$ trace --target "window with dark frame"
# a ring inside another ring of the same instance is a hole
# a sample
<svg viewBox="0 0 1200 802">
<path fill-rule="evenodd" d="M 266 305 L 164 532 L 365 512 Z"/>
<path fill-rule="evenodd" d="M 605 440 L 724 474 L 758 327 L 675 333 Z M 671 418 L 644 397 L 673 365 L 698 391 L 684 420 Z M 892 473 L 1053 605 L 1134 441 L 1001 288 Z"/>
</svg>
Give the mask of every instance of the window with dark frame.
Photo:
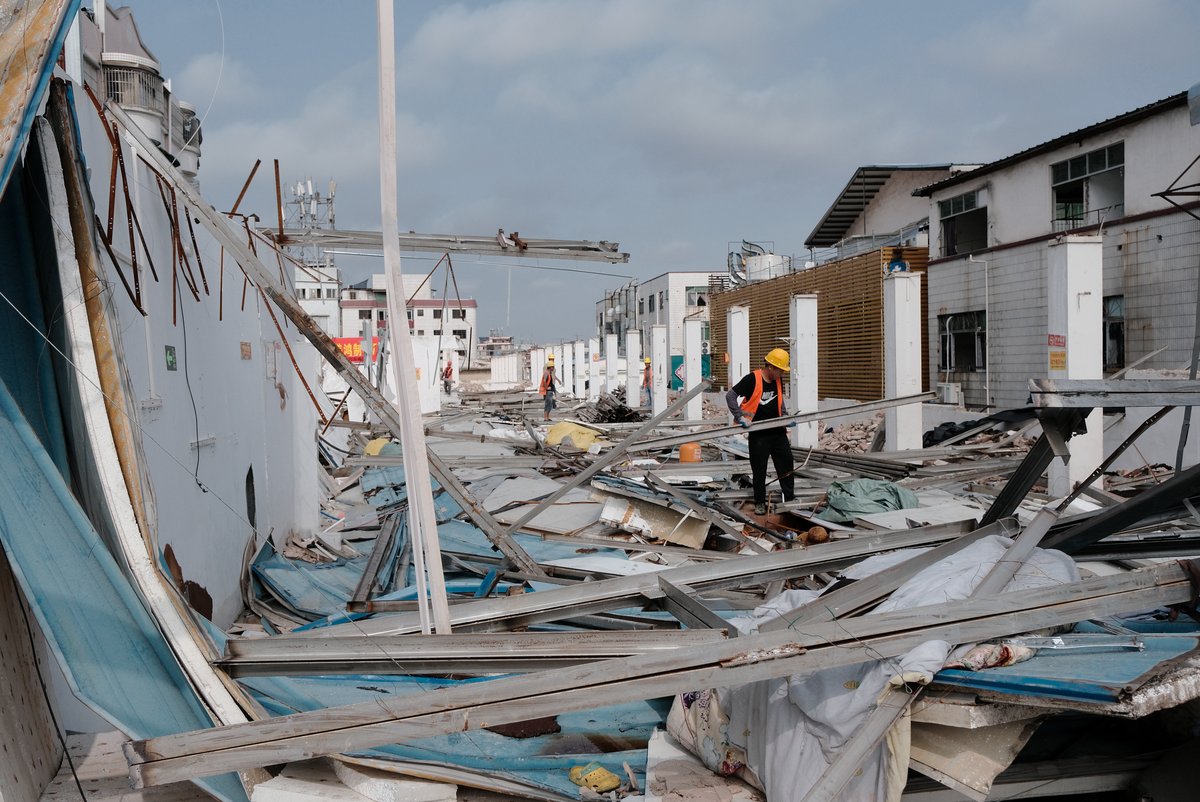
<svg viewBox="0 0 1200 802">
<path fill-rule="evenodd" d="M 1050 165 L 1053 202 L 1053 231 L 1059 232 L 1090 225 L 1095 225 L 1124 215 L 1124 142 L 1119 142 Z"/>
<path fill-rule="evenodd" d="M 1103 302 L 1103 331 L 1104 363 L 1103 370 L 1107 373 L 1112 373 L 1125 367 L 1125 330 L 1124 295 L 1119 295 L 1104 297 Z"/>
<path fill-rule="evenodd" d="M 986 313 L 980 310 L 938 316 L 939 350 L 939 371 L 948 372 L 976 372 L 986 369 Z"/>
<path fill-rule="evenodd" d="M 979 206 L 980 194 L 978 189 L 938 202 L 941 237 L 941 256 L 948 256 L 969 253 L 987 248 L 987 206 Z"/>
</svg>

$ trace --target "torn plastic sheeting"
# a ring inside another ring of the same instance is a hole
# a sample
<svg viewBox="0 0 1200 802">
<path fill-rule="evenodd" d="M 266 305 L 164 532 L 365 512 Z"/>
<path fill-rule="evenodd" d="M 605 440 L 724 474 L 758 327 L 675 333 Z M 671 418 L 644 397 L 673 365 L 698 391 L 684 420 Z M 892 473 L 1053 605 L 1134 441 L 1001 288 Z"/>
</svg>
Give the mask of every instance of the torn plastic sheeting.
<svg viewBox="0 0 1200 802">
<path fill-rule="evenodd" d="M 869 479 L 832 482 L 827 492 L 827 507 L 814 517 L 837 523 L 851 523 L 857 514 L 877 513 L 900 509 L 915 508 L 919 506 L 919 498 L 911 491 L 888 481 Z"/>
<path fill-rule="evenodd" d="M 856 665 L 720 690 L 719 703 L 728 719 L 723 728 L 732 754 L 740 749 L 745 755 L 745 763 L 771 799 L 799 799 L 820 778 L 859 729 L 891 677 L 914 671 L 929 677 L 940 668 L 951 650 L 951 644 L 932 639 L 898 660 L 866 662 Z M 967 598 L 1013 542 L 1007 538 L 993 535 L 918 573 L 894 592 L 873 613 L 907 609 Z M 881 744 L 838 798 L 850 802 L 868 802 L 898 798 L 908 760 L 907 719 L 902 719 L 885 744 Z M 1060 552 L 1036 549 L 1005 588 L 1009 591 L 1079 580 L 1074 561 Z M 775 601 L 732 623 L 750 631 L 806 597 L 798 594 L 781 603 Z M 689 725 L 675 737 L 686 738 L 689 731 L 705 737 L 704 722 L 689 710 L 672 717 Z M 727 752 L 720 742 L 697 752 L 703 760 Z M 877 571 L 896 563 L 895 555 L 884 555 L 878 560 Z M 858 573 L 868 575 L 870 558 L 857 565 Z"/>
<path fill-rule="evenodd" d="M 544 442 L 551 446 L 557 446 L 562 444 L 569 445 L 580 450 L 587 450 L 597 439 L 601 437 L 601 433 L 593 429 L 568 421 L 561 421 L 548 428 Z"/>
<path fill-rule="evenodd" d="M 427 762 L 458 767 L 478 773 L 485 788 L 487 775 L 502 777 L 545 791 L 561 794 L 565 800 L 579 799 L 579 789 L 568 780 L 570 767 L 596 761 L 619 776 L 624 776 L 623 762 L 634 768 L 640 784 L 644 784 L 645 749 L 651 734 L 665 720 L 667 709 L 666 699 L 634 702 L 557 716 L 560 732 L 518 739 L 483 729 L 457 733 L 351 753 L 384 759 Z M 486 678 L 452 680 L 404 676 L 347 675 L 334 677 L 252 678 L 239 680 L 272 715 L 280 715 L 429 692 L 469 682 L 487 682 Z M 403 658 L 397 657 L 398 668 L 403 671 Z"/>
</svg>

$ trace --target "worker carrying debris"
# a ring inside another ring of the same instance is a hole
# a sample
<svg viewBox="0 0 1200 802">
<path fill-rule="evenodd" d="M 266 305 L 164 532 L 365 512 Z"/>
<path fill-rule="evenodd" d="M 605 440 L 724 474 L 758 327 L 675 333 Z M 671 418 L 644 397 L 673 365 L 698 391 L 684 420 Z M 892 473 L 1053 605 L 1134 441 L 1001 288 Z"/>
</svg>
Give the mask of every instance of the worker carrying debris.
<svg viewBox="0 0 1200 802">
<path fill-rule="evenodd" d="M 790 358 L 787 350 L 775 348 L 766 355 L 763 367 L 756 369 L 742 378 L 726 394 L 727 405 L 735 420 L 748 430 L 752 421 L 762 421 L 786 415 L 781 377 L 790 370 Z M 766 513 L 766 473 L 768 458 L 773 462 L 785 502 L 794 498 L 793 457 L 789 440 L 784 427 L 762 431 L 752 431 L 748 434 L 749 458 L 752 474 L 755 514 L 762 515 Z"/>
<path fill-rule="evenodd" d="M 539 387 L 539 395 L 544 396 L 544 421 L 550 421 L 550 412 L 555 408 L 555 398 L 557 390 L 557 378 L 555 372 L 555 361 L 554 354 L 549 354 L 544 368 Z"/>
</svg>

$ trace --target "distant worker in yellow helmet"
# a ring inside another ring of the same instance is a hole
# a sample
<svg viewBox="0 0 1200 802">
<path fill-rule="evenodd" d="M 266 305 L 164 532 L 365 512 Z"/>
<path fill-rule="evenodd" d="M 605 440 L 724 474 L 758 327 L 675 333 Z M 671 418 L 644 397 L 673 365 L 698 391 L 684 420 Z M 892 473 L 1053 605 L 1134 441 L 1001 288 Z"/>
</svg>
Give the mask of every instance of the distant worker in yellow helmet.
<svg viewBox="0 0 1200 802">
<path fill-rule="evenodd" d="M 790 369 L 790 356 L 784 349 L 775 348 L 766 355 L 763 366 L 742 377 L 726 394 L 727 405 L 735 421 L 750 430 L 751 424 L 787 415 L 784 403 L 782 378 Z M 764 430 L 753 430 L 748 433 L 749 457 L 752 474 L 755 514 L 764 515 L 767 510 L 766 474 L 768 459 L 773 462 L 785 502 L 794 498 L 793 456 L 790 443 L 784 427 Z"/>
<path fill-rule="evenodd" d="M 552 353 L 547 356 L 546 362 L 539 386 L 539 394 L 544 397 L 544 421 L 551 420 L 550 413 L 556 407 L 555 400 L 557 392 L 557 378 L 555 370 L 555 358 Z"/>
</svg>

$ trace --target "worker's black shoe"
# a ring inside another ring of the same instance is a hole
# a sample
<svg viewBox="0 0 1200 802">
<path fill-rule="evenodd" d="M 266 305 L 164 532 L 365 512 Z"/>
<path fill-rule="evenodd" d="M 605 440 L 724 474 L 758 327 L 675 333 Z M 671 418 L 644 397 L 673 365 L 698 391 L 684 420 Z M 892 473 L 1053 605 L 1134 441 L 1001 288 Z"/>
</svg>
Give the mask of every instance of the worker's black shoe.
<svg viewBox="0 0 1200 802">
<path fill-rule="evenodd" d="M 761 502 L 755 504 L 754 511 L 756 515 L 765 515 L 767 511 L 766 504 Z"/>
</svg>

